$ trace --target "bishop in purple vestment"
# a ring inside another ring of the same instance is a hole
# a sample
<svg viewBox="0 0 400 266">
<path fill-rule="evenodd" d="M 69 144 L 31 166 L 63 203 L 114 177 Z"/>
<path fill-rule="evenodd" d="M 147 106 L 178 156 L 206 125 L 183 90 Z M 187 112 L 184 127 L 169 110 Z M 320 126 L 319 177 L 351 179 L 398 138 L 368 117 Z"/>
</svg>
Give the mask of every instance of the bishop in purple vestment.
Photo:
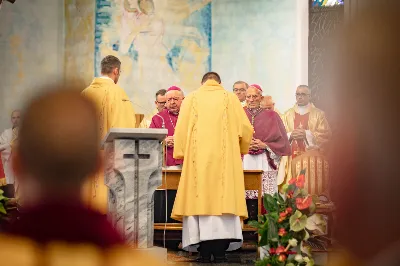
<svg viewBox="0 0 400 266">
<path fill-rule="evenodd" d="M 169 130 L 165 142 L 167 147 L 164 160 L 165 164 L 164 168 L 172 170 L 180 170 L 183 164 L 183 160 L 173 159 L 175 125 L 176 126 L 181 105 L 184 98 L 184 94 L 180 88 L 173 86 L 167 90 L 166 97 L 166 109 L 165 109 L 153 116 L 151 123 L 150 128 L 165 128 Z M 176 195 L 176 191 L 170 190 L 167 191 L 167 198 L 162 190 L 156 190 L 154 197 L 155 204 L 154 215 L 154 223 L 177 222 L 169 217 L 171 213 L 174 201 Z M 167 217 L 166 214 L 165 208 L 167 208 Z M 166 198 L 168 202 L 165 202 Z"/>
<path fill-rule="evenodd" d="M 243 160 L 243 168 L 246 170 L 263 170 L 263 194 L 267 193 L 268 194 L 273 195 L 278 192 L 277 177 L 279 164 L 282 156 L 290 155 L 290 146 L 285 128 L 282 121 L 277 113 L 273 111 L 260 108 L 260 103 L 262 99 L 262 88 L 258 85 L 254 84 L 249 87 L 246 95 L 247 107 L 245 107 L 245 112 L 254 128 L 253 140 L 250 146 L 249 154 L 244 155 Z M 259 196 L 257 191 L 246 191 L 246 199 L 255 199 Z"/>
<path fill-rule="evenodd" d="M 182 160 L 173 159 L 174 137 L 175 128 L 178 118 L 181 105 L 184 98 L 184 95 L 181 89 L 175 86 L 168 88 L 166 95 L 167 101 L 166 108 L 157 114 L 153 116 L 151 123 L 150 128 L 166 128 L 168 131 L 167 137 L 165 140 L 167 147 L 166 152 L 165 165 L 167 169 L 173 167 L 179 167 L 183 164 Z"/>
</svg>

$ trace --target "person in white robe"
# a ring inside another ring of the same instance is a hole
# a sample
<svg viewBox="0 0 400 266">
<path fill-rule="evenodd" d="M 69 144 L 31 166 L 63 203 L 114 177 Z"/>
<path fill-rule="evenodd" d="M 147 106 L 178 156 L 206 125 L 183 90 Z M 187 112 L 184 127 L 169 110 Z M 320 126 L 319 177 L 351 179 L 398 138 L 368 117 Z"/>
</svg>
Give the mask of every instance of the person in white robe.
<svg viewBox="0 0 400 266">
<path fill-rule="evenodd" d="M 15 192 L 16 188 L 14 173 L 12 169 L 12 145 L 16 140 L 18 136 L 18 129 L 20 118 L 20 110 L 14 110 L 11 115 L 12 128 L 6 129 L 0 136 L 0 146 L 1 158 L 4 170 L 6 180 L 6 184 L 4 188 L 5 192 L 5 196 L 10 197 L 14 197 Z"/>
</svg>

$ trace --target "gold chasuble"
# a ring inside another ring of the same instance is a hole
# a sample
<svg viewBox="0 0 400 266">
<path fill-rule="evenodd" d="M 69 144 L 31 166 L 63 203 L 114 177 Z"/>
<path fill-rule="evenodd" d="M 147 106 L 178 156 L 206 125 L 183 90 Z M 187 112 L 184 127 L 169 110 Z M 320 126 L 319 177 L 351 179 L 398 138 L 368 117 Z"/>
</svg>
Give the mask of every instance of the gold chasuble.
<svg viewBox="0 0 400 266">
<path fill-rule="evenodd" d="M 244 195 L 245 191 L 241 155 L 248 152 L 253 133 L 253 129 L 236 95 L 227 91 L 214 80 L 208 80 L 205 84 L 185 98 L 182 104 L 174 136 L 174 159 L 184 159 L 183 169 L 171 217 L 182 222 L 183 216 L 220 216 L 226 214 L 233 214 L 243 219 L 248 217 L 247 209 Z"/>
<path fill-rule="evenodd" d="M 311 194 L 318 195 L 325 194 L 327 191 L 329 183 L 329 165 L 324 155 L 324 149 L 331 136 L 331 130 L 327 120 L 323 111 L 317 108 L 312 103 L 301 112 L 299 111 L 299 107 L 296 105 L 290 109 L 281 117 L 284 123 L 286 129 L 289 134 L 296 128 L 301 128 L 306 130 L 307 139 L 303 140 L 291 140 L 292 155 L 287 158 L 285 170 L 285 179 L 283 184 L 287 183 L 291 178 L 299 175 L 302 169 L 306 169 L 306 176 L 305 189 Z"/>
<path fill-rule="evenodd" d="M 135 128 L 135 114 L 133 106 L 126 93 L 121 87 L 116 84 L 109 78 L 103 77 L 101 78 L 95 78 L 90 86 L 83 91 L 82 94 L 95 102 L 98 110 L 99 127 L 99 132 L 102 140 L 111 128 Z M 104 184 L 104 172 L 103 168 L 98 174 L 90 179 L 84 190 L 85 198 L 90 206 L 103 213 L 107 213 L 107 188 Z"/>
</svg>

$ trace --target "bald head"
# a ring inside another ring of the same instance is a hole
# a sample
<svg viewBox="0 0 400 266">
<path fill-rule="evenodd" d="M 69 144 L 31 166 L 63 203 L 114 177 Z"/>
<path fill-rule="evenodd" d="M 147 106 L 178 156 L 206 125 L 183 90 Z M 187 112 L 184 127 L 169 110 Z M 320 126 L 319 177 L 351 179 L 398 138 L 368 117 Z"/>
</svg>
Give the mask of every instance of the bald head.
<svg viewBox="0 0 400 266">
<path fill-rule="evenodd" d="M 261 101 L 260 106 L 261 108 L 274 111 L 274 108 L 275 104 L 273 100 L 272 96 L 267 95 L 266 97 L 265 95 Z"/>
<path fill-rule="evenodd" d="M 14 166 L 18 176 L 22 179 L 29 177 L 44 189 L 58 189 L 79 188 L 89 174 L 94 173 L 98 167 L 99 149 L 98 121 L 95 107 L 91 101 L 84 98 L 78 91 L 62 88 L 39 95 L 28 104 L 23 112 L 19 134 L 19 141 Z"/>
<path fill-rule="evenodd" d="M 20 122 L 20 112 L 21 114 L 20 110 L 14 110 L 11 115 L 11 120 L 13 128 L 15 128 L 19 126 Z"/>
</svg>

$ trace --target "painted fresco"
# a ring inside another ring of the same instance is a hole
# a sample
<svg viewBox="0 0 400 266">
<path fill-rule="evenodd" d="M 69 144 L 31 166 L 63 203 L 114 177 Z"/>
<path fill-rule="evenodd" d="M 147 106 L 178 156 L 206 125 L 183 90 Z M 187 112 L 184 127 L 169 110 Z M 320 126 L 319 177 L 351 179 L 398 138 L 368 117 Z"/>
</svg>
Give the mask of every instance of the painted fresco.
<svg viewBox="0 0 400 266">
<path fill-rule="evenodd" d="M 117 1 L 105 0 L 97 0 L 95 14 L 95 75 L 100 76 L 100 61 L 105 56 L 111 54 L 120 58 L 122 62 L 120 84 L 128 94 L 138 113 L 150 114 L 153 110 L 154 95 L 158 89 L 165 89 L 173 85 L 179 86 L 187 93 L 198 88 L 202 75 L 211 68 L 211 0 L 121 0 Z"/>
</svg>

